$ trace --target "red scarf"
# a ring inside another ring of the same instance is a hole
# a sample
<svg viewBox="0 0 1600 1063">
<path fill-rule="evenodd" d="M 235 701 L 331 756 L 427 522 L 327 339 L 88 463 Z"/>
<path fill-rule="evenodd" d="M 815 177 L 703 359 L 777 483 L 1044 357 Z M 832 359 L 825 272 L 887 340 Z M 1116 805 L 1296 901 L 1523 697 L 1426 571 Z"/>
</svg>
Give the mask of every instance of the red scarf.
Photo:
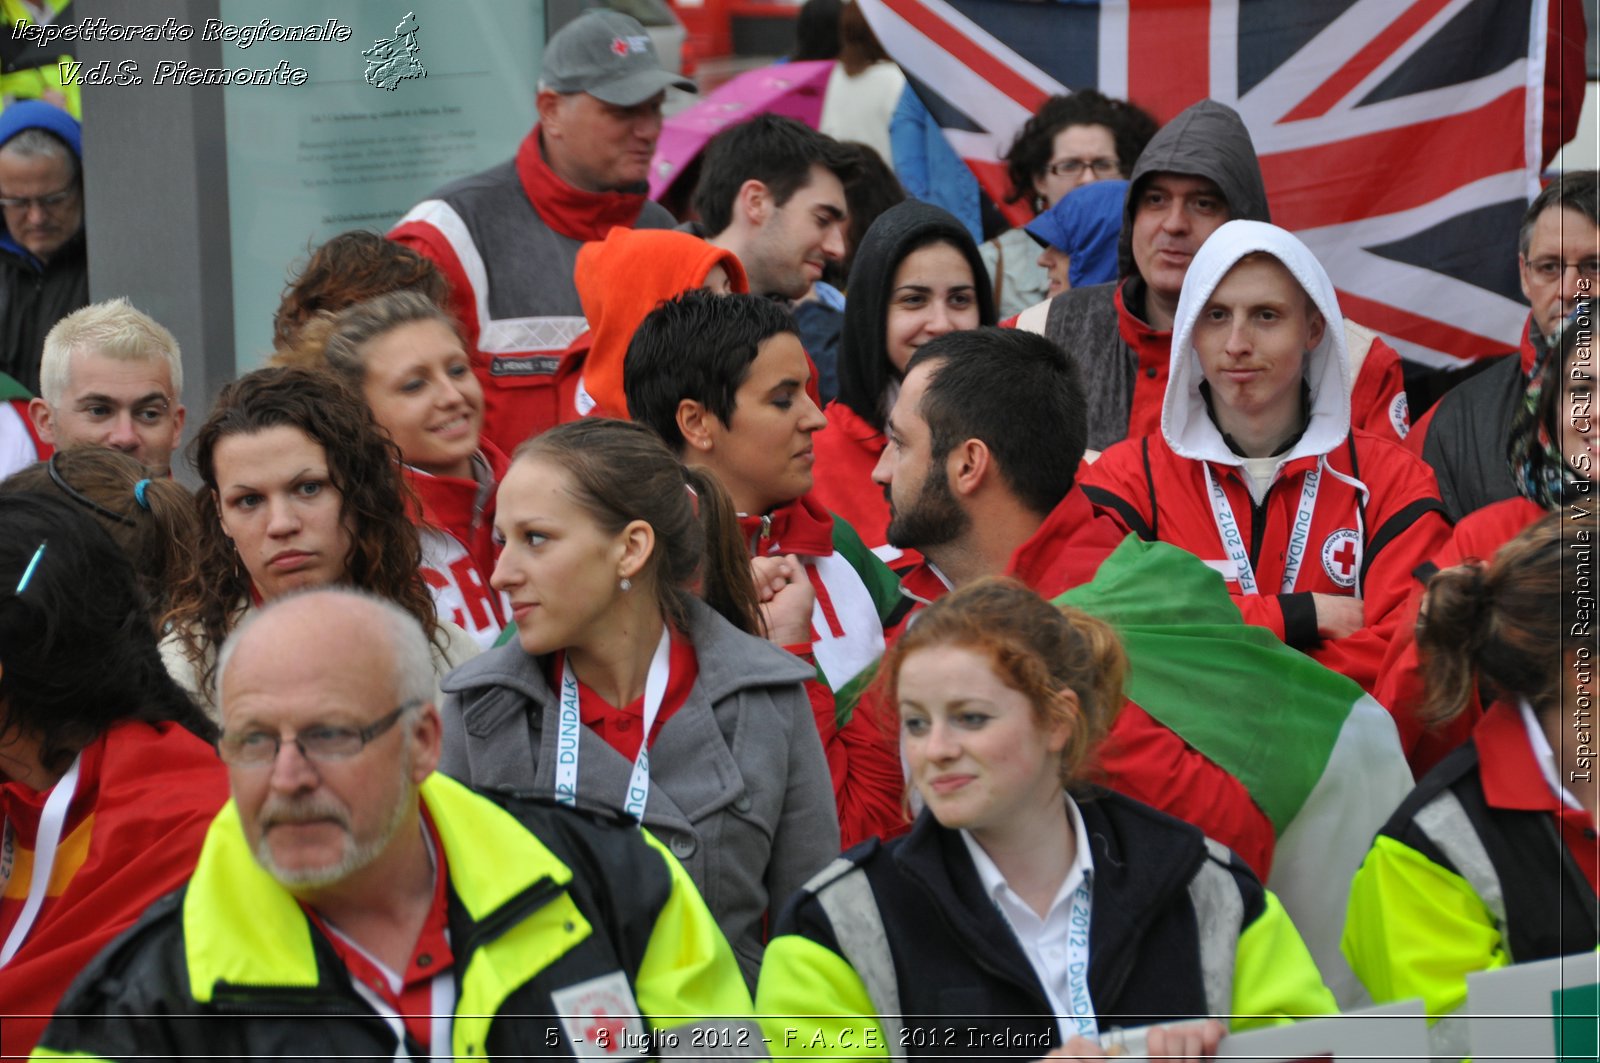
<svg viewBox="0 0 1600 1063">
<path fill-rule="evenodd" d="M 833 516 L 808 494 L 776 508 L 765 516 L 739 515 L 738 522 L 753 555 L 764 556 L 791 554 L 816 557 L 833 554 Z"/>
<path fill-rule="evenodd" d="M 604 239 L 611 229 L 618 226 L 631 227 L 637 219 L 646 201 L 644 193 L 618 192 L 594 193 L 574 188 L 550 169 L 543 155 L 539 129 L 536 125 L 519 147 L 515 161 L 516 168 L 528 198 L 541 219 L 551 230 L 573 239 L 586 242 Z"/>
</svg>

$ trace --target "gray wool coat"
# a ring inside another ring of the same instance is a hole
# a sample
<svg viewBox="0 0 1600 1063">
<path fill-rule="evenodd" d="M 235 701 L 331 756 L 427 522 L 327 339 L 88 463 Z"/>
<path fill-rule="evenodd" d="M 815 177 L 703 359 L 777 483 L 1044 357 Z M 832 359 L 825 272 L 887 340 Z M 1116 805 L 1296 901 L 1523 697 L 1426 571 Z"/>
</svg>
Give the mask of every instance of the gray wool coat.
<svg viewBox="0 0 1600 1063">
<path fill-rule="evenodd" d="M 691 601 L 688 635 L 697 652 L 698 678 L 684 705 L 662 725 L 650 752 L 651 785 L 642 823 L 682 862 L 736 953 L 747 980 L 753 987 L 763 950 L 762 917 L 770 909 L 774 917 L 787 899 L 838 854 L 840 840 L 831 778 L 803 682 L 815 674 L 811 667 L 770 643 L 741 632 L 700 601 Z M 444 750 L 440 770 L 473 786 L 554 798 L 558 702 L 541 664 L 514 641 L 479 656 L 443 679 Z M 620 811 L 633 764 L 585 726 L 579 736 L 579 801 Z"/>
</svg>

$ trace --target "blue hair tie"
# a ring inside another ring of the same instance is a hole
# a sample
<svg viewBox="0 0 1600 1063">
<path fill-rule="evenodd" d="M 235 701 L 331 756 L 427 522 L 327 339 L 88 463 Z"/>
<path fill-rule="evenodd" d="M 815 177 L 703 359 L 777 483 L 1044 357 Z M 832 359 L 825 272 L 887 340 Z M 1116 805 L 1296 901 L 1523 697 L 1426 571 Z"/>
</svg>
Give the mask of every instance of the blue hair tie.
<svg viewBox="0 0 1600 1063">
<path fill-rule="evenodd" d="M 136 501 L 141 508 L 148 512 L 151 508 L 147 499 L 146 494 L 150 479 L 146 478 L 137 482 L 134 488 L 134 494 Z"/>
</svg>

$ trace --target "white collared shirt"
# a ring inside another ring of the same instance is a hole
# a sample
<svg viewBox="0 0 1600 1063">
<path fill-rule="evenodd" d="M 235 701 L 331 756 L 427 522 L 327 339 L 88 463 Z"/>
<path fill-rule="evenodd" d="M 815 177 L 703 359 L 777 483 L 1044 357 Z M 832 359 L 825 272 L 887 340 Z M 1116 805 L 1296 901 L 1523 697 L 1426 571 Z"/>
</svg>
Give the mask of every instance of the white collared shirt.
<svg viewBox="0 0 1600 1063">
<path fill-rule="evenodd" d="M 1092 888 L 1093 860 L 1082 816 L 1071 796 L 1066 796 L 1065 801 L 1075 840 L 1075 855 L 1067 874 L 1051 903 L 1043 919 L 1011 888 L 994 862 L 967 830 L 959 832 L 973 862 L 983 888 L 1008 923 L 1028 958 L 1056 1015 L 1063 1040 L 1078 1032 L 1067 1002 L 1071 1000 L 1069 935 L 1072 910 L 1071 899 L 1081 884 Z M 1080 975 L 1080 981 L 1086 986 L 1086 971 Z"/>
<path fill-rule="evenodd" d="M 1552 792 L 1564 805 L 1579 811 L 1586 811 L 1585 807 L 1559 780 L 1554 752 L 1530 704 L 1524 699 L 1519 699 L 1519 707 L 1529 743 L 1541 773 Z"/>
</svg>

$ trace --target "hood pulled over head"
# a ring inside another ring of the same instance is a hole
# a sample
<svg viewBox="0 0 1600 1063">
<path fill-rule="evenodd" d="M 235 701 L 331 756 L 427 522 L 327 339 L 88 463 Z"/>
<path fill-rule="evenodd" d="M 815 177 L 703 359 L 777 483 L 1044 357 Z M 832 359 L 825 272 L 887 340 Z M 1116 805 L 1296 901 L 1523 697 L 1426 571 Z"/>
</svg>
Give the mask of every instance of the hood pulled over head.
<svg viewBox="0 0 1600 1063">
<path fill-rule="evenodd" d="M 1271 222 L 1270 211 L 1259 163 L 1248 129 L 1236 111 L 1217 101 L 1204 99 L 1190 106 L 1157 131 L 1138 158 L 1129 180 L 1118 254 L 1119 275 L 1125 278 L 1136 271 L 1132 255 L 1132 222 L 1144 179 L 1153 173 L 1173 173 L 1206 178 L 1216 185 L 1228 203 L 1229 218 Z"/>
<path fill-rule="evenodd" d="M 886 322 L 897 270 L 904 259 L 921 247 L 943 242 L 958 249 L 972 270 L 981 326 L 996 324 L 994 295 L 987 271 L 974 240 L 964 225 L 949 212 L 929 203 L 908 199 L 888 209 L 871 224 L 857 248 L 848 281 L 839 359 L 839 401 L 881 430 L 887 409 L 885 401 L 894 372 L 889 365 Z"/>
<path fill-rule="evenodd" d="M 1343 320 L 1332 282 L 1319 261 L 1296 236 L 1274 225 L 1255 221 L 1231 221 L 1217 229 L 1197 253 L 1186 275 L 1175 317 L 1168 382 L 1162 412 L 1162 434 L 1177 455 L 1237 465 L 1242 460 L 1230 450 L 1208 412 L 1200 388 L 1205 379 L 1193 339 L 1196 322 L 1222 280 L 1242 258 L 1262 252 L 1278 260 L 1289 271 L 1326 320 L 1322 338 L 1307 355 L 1302 371 L 1310 390 L 1311 417 L 1302 438 L 1282 457 L 1284 461 L 1311 454 L 1325 454 L 1340 444 L 1349 433 L 1352 378 Z"/>
<path fill-rule="evenodd" d="M 744 268 L 733 252 L 713 246 L 701 238 L 677 230 L 639 230 L 614 226 L 604 240 L 585 243 L 578 253 L 573 279 L 593 339 L 583 367 L 583 387 L 606 416 L 627 417 L 622 367 L 631 338 L 644 318 L 664 301 L 702 286 L 714 267 L 721 265 L 728 275 L 732 292 L 747 293 L 749 288 Z"/>
</svg>

